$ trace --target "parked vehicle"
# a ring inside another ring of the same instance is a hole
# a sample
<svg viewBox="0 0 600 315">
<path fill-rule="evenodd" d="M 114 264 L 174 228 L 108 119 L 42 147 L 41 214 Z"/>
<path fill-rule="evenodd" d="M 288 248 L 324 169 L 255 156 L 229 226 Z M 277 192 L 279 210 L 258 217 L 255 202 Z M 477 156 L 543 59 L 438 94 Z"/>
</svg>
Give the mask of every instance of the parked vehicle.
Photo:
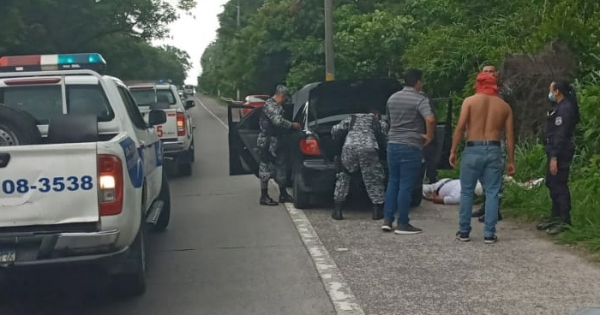
<svg viewBox="0 0 600 315">
<path fill-rule="evenodd" d="M 255 108 L 262 107 L 270 96 L 266 95 L 249 95 L 245 97 L 243 105 L 247 106 L 245 107 L 240 109 L 240 117 L 246 116 L 248 114 Z"/>
<path fill-rule="evenodd" d="M 0 113 L 0 251 L 0 271 L 8 272 L 19 269 L 82 263 L 89 263 L 107 270 L 112 276 L 116 289 L 124 294 L 141 295 L 146 289 L 146 227 L 148 222 L 160 231 L 166 229 L 170 220 L 170 196 L 169 187 L 163 168 L 163 148 L 152 127 L 166 122 L 166 114 L 160 110 L 149 110 L 147 122 L 143 118 L 126 86 L 117 78 L 101 75 L 106 65 L 101 55 L 96 54 L 10 56 L 0 58 Z"/>
<path fill-rule="evenodd" d="M 193 100 L 187 100 L 184 105 L 181 100 L 177 95 L 177 90 L 175 86 L 170 84 L 141 84 L 128 87 L 139 107 L 140 112 L 144 115 L 144 119 L 148 120 L 148 113 L 152 110 L 160 110 L 164 111 L 167 117 L 167 121 L 163 124 L 155 126 L 156 134 L 160 139 L 163 145 L 165 154 L 165 159 L 173 161 L 177 166 L 179 173 L 189 177 L 192 173 L 192 166 L 195 158 L 192 115 L 187 111 L 196 105 Z"/>
<path fill-rule="evenodd" d="M 345 118 L 352 114 L 368 112 L 372 108 L 378 108 L 384 114 L 388 98 L 403 87 L 394 79 L 367 79 L 365 80 L 345 80 L 313 83 L 306 86 L 293 95 L 292 100 L 293 104 L 284 107 L 286 118 L 299 123 L 304 127 L 302 131 L 290 132 L 286 139 L 286 145 L 290 154 L 291 176 L 296 207 L 302 209 L 311 206 L 311 196 L 318 194 L 332 194 L 335 186 L 336 165 L 333 158 L 340 153 L 331 136 L 331 128 Z M 258 119 L 261 111 L 256 109 L 239 121 L 235 121 L 231 111 L 245 106 L 230 104 L 228 108 L 229 136 L 229 159 L 230 175 L 257 174 L 259 157 L 256 150 L 256 141 L 259 131 Z M 436 99 L 438 118 L 436 137 L 438 139 L 437 154 L 441 156 L 439 168 L 448 168 L 448 159 L 451 142 L 452 105 L 449 99 Z M 412 206 L 418 206 L 422 199 L 422 186 L 425 168 L 423 163 L 422 174 L 415 184 Z M 444 104 L 447 111 L 444 119 L 440 114 Z M 382 164 L 386 166 L 385 154 L 382 154 Z"/>
</svg>

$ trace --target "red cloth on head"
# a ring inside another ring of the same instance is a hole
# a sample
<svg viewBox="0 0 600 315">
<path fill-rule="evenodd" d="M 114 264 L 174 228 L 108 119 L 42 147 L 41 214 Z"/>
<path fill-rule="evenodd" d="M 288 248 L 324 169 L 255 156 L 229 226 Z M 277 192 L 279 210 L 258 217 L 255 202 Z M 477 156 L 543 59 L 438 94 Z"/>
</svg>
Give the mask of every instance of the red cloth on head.
<svg viewBox="0 0 600 315">
<path fill-rule="evenodd" d="M 490 73 L 483 72 L 478 75 L 476 80 L 475 89 L 476 93 L 486 94 L 487 95 L 498 96 L 498 89 L 496 77 Z"/>
</svg>

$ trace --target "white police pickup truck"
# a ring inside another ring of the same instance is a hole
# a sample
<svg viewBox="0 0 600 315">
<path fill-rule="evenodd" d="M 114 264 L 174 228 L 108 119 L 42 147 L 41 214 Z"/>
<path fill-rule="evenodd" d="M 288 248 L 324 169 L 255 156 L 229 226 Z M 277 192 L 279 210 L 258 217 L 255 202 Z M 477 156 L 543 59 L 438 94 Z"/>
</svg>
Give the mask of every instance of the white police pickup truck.
<svg viewBox="0 0 600 315">
<path fill-rule="evenodd" d="M 151 111 L 146 124 L 133 98 L 121 80 L 101 74 L 106 64 L 100 54 L 75 54 L 71 55 L 47 55 L 0 57 L 0 167 L 0 271 L 10 276 L 17 274 L 11 271 L 70 263 L 90 263 L 105 268 L 121 294 L 135 295 L 145 292 L 146 251 L 145 253 L 147 223 L 159 230 L 166 229 L 170 219 L 170 195 L 168 183 L 163 171 L 163 148 L 152 126 L 166 122 L 164 111 Z"/>
<path fill-rule="evenodd" d="M 161 83 L 163 84 L 141 84 L 129 86 L 129 89 L 146 121 L 148 120 L 148 113 L 152 110 L 161 110 L 165 112 L 168 120 L 163 124 L 159 124 L 154 126 L 157 135 L 160 139 L 163 145 L 165 160 L 174 161 L 181 175 L 188 176 L 192 175 L 192 166 L 195 159 L 192 118 L 188 110 L 196 105 L 193 100 L 187 100 L 184 105 L 182 101 L 178 96 L 175 85 Z"/>
</svg>

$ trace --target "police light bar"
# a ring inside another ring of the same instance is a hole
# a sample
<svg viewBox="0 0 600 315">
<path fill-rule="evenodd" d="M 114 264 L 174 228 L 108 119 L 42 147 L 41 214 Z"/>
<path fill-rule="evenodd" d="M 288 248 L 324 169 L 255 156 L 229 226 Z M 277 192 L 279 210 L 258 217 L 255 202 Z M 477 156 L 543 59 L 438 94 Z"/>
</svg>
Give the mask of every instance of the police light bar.
<svg viewBox="0 0 600 315">
<path fill-rule="evenodd" d="M 106 69 L 106 62 L 100 54 L 96 53 L 82 53 L 80 54 L 66 54 L 42 55 L 5 56 L 0 58 L 0 72 L 20 72 L 43 71 L 72 70 L 88 69 L 101 73 Z"/>
</svg>

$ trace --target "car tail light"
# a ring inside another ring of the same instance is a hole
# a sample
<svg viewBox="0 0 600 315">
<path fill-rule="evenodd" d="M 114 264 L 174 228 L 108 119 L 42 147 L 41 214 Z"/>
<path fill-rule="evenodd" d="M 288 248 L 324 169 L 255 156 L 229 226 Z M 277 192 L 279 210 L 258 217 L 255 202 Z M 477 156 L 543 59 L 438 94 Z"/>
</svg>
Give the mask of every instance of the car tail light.
<svg viewBox="0 0 600 315">
<path fill-rule="evenodd" d="M 123 203 L 123 167 L 121 161 L 117 156 L 109 155 L 99 155 L 98 159 L 99 203 L 101 216 L 119 215 L 122 211 Z"/>
<path fill-rule="evenodd" d="M 185 119 L 185 115 L 182 113 L 177 113 L 177 132 L 179 137 L 185 136 L 186 132 Z"/>
<path fill-rule="evenodd" d="M 305 138 L 300 141 L 300 149 L 303 154 L 308 155 L 316 156 L 321 154 L 320 148 L 317 139 L 313 138 Z"/>
</svg>

